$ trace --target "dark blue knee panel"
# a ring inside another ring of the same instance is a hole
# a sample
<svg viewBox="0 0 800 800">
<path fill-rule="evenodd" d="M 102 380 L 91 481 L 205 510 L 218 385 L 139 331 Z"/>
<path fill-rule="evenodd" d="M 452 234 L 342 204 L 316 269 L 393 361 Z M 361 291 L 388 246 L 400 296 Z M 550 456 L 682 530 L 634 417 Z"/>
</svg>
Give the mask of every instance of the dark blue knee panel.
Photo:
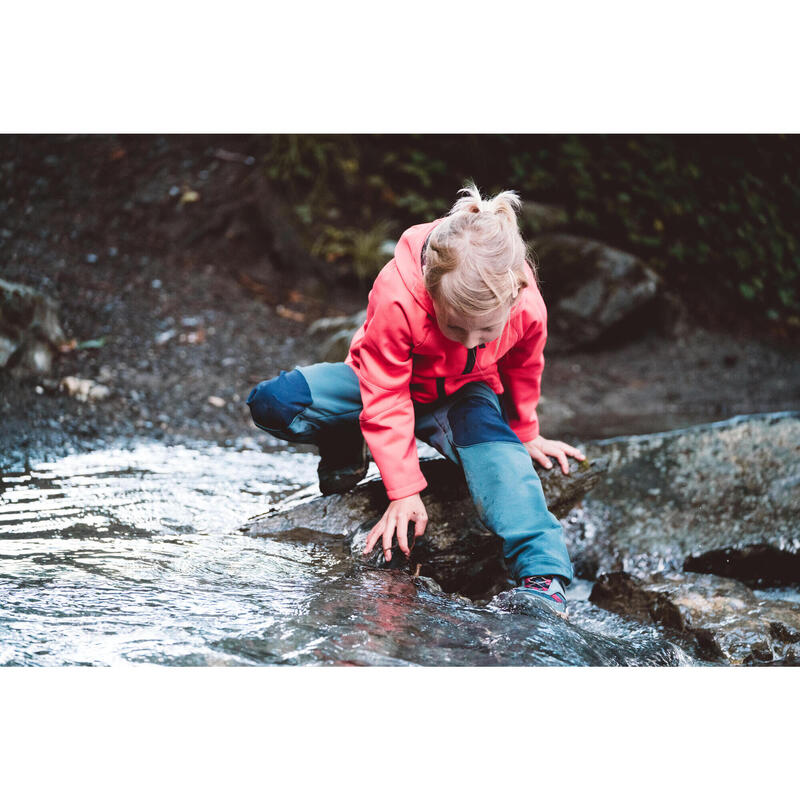
<svg viewBox="0 0 800 800">
<path fill-rule="evenodd" d="M 455 403 L 448 412 L 448 421 L 452 431 L 454 444 L 458 447 L 462 447 L 489 442 L 510 442 L 519 444 L 520 440 L 507 423 L 499 409 L 489 398 L 477 394 L 473 394 Z"/>
<path fill-rule="evenodd" d="M 252 390 L 247 400 L 253 420 L 257 426 L 271 430 L 285 430 L 300 412 L 312 404 L 312 396 L 306 379 L 297 369 L 290 372 L 282 371 L 279 376 L 260 383 Z"/>
</svg>

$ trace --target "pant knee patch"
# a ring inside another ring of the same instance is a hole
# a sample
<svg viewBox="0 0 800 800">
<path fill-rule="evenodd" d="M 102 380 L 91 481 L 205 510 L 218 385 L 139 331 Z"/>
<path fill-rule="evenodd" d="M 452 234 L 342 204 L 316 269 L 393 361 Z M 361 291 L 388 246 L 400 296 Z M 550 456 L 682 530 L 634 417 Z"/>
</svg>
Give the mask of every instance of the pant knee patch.
<svg viewBox="0 0 800 800">
<path fill-rule="evenodd" d="M 260 383 L 252 390 L 247 400 L 253 420 L 259 427 L 275 430 L 282 430 L 287 428 L 300 412 L 312 405 L 312 396 L 306 379 L 297 369 L 290 372 L 282 371 L 279 376 Z"/>
<path fill-rule="evenodd" d="M 489 442 L 503 442 L 520 443 L 519 439 L 509 426 L 496 406 L 492 403 L 490 399 L 479 395 L 472 395 L 456 403 L 448 412 L 448 421 L 453 434 L 453 439 L 456 446 L 462 447 Z"/>
</svg>

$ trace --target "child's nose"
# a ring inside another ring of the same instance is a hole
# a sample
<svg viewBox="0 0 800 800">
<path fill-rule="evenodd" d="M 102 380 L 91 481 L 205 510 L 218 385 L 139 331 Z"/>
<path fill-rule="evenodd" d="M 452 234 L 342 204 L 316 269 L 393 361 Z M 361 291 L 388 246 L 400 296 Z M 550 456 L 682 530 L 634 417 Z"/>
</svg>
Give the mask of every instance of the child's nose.
<svg viewBox="0 0 800 800">
<path fill-rule="evenodd" d="M 480 335 L 471 335 L 464 340 L 463 344 L 467 349 L 471 349 L 481 344 L 481 339 Z"/>
</svg>

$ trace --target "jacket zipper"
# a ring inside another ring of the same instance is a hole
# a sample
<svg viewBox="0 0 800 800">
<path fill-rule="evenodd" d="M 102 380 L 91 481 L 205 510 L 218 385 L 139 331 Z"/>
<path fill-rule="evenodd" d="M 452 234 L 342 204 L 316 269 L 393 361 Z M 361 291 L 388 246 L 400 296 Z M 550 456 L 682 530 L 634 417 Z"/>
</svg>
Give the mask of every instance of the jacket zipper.
<svg viewBox="0 0 800 800">
<path fill-rule="evenodd" d="M 476 361 L 476 356 L 477 346 L 469 349 L 467 353 L 467 358 L 466 365 L 462 373 L 462 374 L 466 374 L 471 373 Z"/>
<path fill-rule="evenodd" d="M 477 357 L 477 351 L 478 347 L 483 348 L 486 346 L 483 344 L 469 349 L 467 354 L 467 358 L 466 365 L 462 373 L 463 374 L 467 374 L 471 373 L 475 365 Z"/>
</svg>

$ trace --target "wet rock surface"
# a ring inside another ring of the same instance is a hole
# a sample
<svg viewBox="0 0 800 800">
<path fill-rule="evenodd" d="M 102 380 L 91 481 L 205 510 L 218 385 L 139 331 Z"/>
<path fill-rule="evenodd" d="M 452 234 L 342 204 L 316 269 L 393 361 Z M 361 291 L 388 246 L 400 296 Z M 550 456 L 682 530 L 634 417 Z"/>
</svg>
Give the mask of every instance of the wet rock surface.
<svg viewBox="0 0 800 800">
<path fill-rule="evenodd" d="M 693 637 L 706 657 L 734 664 L 751 664 L 780 662 L 790 665 L 800 665 L 800 604 L 771 600 L 759 600 L 754 593 L 738 581 L 716 576 L 687 573 L 657 574 L 641 578 L 617 572 L 601 576 L 592 590 L 589 600 L 605 609 L 643 620 L 660 623 L 668 628 Z"/>
<path fill-rule="evenodd" d="M 579 574 L 590 579 L 599 573 L 623 570 L 634 575 L 666 570 L 695 570 L 769 584 L 800 582 L 800 573 L 797 569 L 800 536 L 800 413 L 792 413 L 736 418 L 724 422 L 648 436 L 635 436 L 587 444 L 587 455 L 608 458 L 608 471 L 565 521 L 568 544 Z"/>
<path fill-rule="evenodd" d="M 426 533 L 416 541 L 408 561 L 394 542 L 391 560 L 387 566 L 380 546 L 367 556 L 361 556 L 369 530 L 378 522 L 387 505 L 385 490 L 380 480 L 365 482 L 346 494 L 322 497 L 288 508 L 282 507 L 270 514 L 253 520 L 242 530 L 251 535 L 266 536 L 297 528 L 312 529 L 345 537 L 348 551 L 353 559 L 378 567 L 402 568 L 434 579 L 445 591 L 466 596 L 474 600 L 486 600 L 511 586 L 503 563 L 500 540 L 483 526 L 477 515 L 460 468 L 443 459 L 423 460 L 420 465 L 430 485 L 422 494 L 430 518 Z M 599 480 L 605 464 L 601 462 L 573 464 L 568 477 L 558 471 L 540 471 L 544 491 L 551 511 L 558 517 L 564 516 Z M 413 529 L 409 526 L 410 542 Z"/>
<path fill-rule="evenodd" d="M 254 636 L 220 641 L 215 646 L 257 663 L 319 664 L 388 666 L 421 665 L 431 666 L 576 665 L 617 666 L 640 665 L 678 665 L 692 662 L 686 654 L 665 638 L 642 633 L 607 636 L 576 626 L 539 607 L 512 610 L 481 608 L 442 592 L 429 579 L 413 577 L 396 571 L 376 571 L 351 562 L 343 573 L 334 565 L 319 588 L 286 629 L 286 635 L 278 641 L 273 637 Z"/>
<path fill-rule="evenodd" d="M 695 663 L 692 648 L 683 649 L 654 626 L 628 625 L 599 610 L 604 617 L 578 610 L 578 624 L 563 619 L 538 604 L 510 598 L 507 591 L 486 606 L 456 593 L 446 592 L 432 577 L 411 575 L 406 569 L 376 569 L 374 564 L 353 558 L 351 538 L 318 530 L 295 528 L 275 531 L 262 538 L 277 545 L 290 543 L 326 559 L 327 567 L 318 590 L 312 593 L 278 647 L 289 652 L 290 664 L 317 663 L 384 666 L 418 664 L 433 666 L 550 665 L 600 665 L 604 666 L 675 665 Z M 247 642 L 240 639 L 228 643 L 234 652 L 259 662 L 275 658 L 275 640 L 255 637 Z M 312 632 L 325 634 L 310 641 Z"/>
</svg>

